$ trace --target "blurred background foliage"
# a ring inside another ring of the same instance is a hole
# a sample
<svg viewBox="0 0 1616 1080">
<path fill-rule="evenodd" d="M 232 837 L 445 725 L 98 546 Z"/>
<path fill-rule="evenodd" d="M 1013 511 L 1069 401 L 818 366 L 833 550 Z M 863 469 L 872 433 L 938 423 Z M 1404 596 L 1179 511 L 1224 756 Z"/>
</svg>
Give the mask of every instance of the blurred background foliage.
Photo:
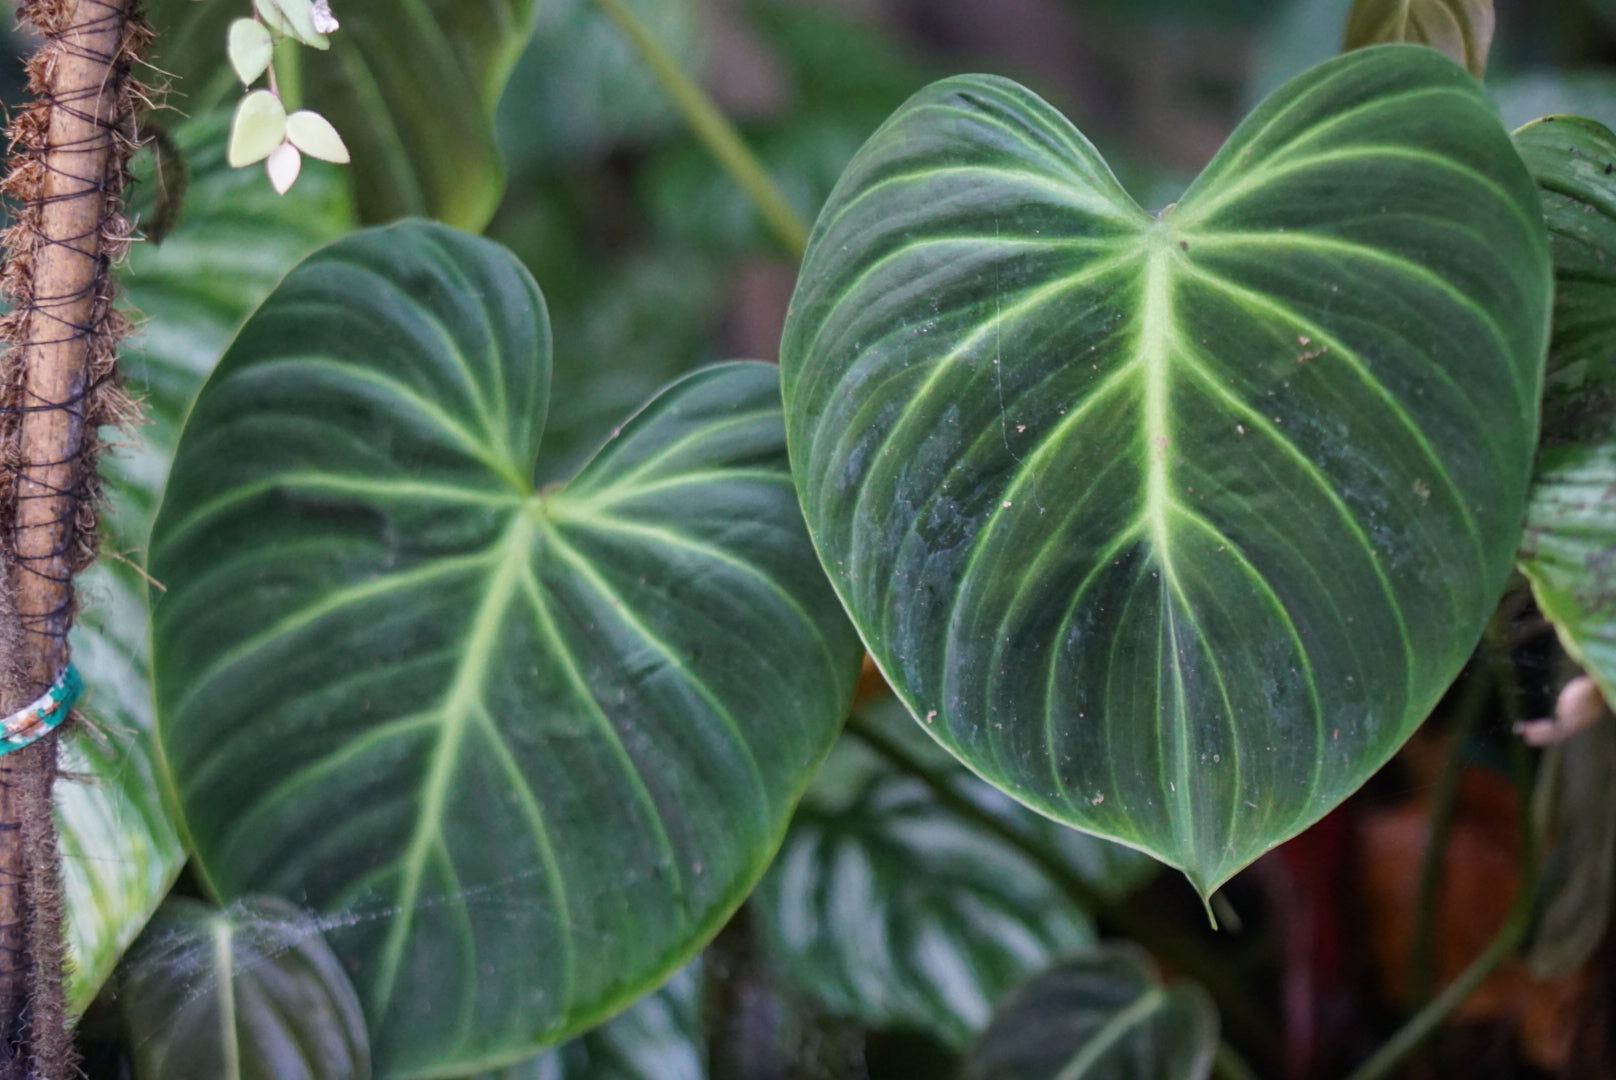
<svg viewBox="0 0 1616 1080">
<path fill-rule="evenodd" d="M 1527 613 L 1514 658 L 1540 656 L 1507 707 L 1472 723 L 1473 703 L 1456 698 L 1365 793 L 1234 883 L 1227 901 L 1243 928 L 1212 938 L 1188 889 L 1126 854 L 1049 825 L 967 776 L 873 686 L 853 730 L 813 785 L 775 871 L 700 961 L 630 1012 L 553 1054 L 497 1074 L 504 1079 L 946 1077 L 1003 992 L 1060 954 L 1146 919 L 1182 927 L 1229 972 L 1229 986 L 1212 987 L 1226 1033 L 1265 1075 L 1333 1074 L 1380 1042 L 1413 995 L 1401 968 L 1414 938 L 1415 881 L 1445 761 L 1461 761 L 1450 807 L 1452 841 L 1433 974 L 1446 979 L 1492 935 L 1512 890 L 1515 805 L 1502 754 L 1510 713 L 1540 713 L 1563 671 Z M 1253 104 L 1287 78 L 1337 52 L 1351 0 L 627 0 L 641 18 L 734 120 L 793 205 L 810 220 L 848 159 L 886 115 L 926 81 L 950 72 L 987 71 L 1017 77 L 1056 104 L 1094 141 L 1138 200 L 1152 210 L 1172 201 Z M 494 117 L 506 185 L 485 231 L 521 257 L 544 289 L 554 324 L 556 368 L 543 479 L 567 478 L 624 415 L 674 376 L 718 358 L 774 358 L 795 270 L 743 193 L 696 142 L 622 34 L 589 0 L 540 0 Z M 219 177 L 216 106 L 231 90 L 216 79 L 176 89 L 158 122 L 179 130 L 196 176 L 172 248 L 137 251 L 132 259 L 135 302 L 164 307 L 165 269 L 195 258 L 230 267 L 251 244 L 247 283 L 188 323 L 192 332 L 164 354 L 175 328 L 154 309 L 150 337 L 131 342 L 135 378 L 148 380 L 160 447 L 172 439 L 184 396 L 165 382 L 165 365 L 206 366 L 245 311 L 300 251 L 347 226 L 342 171 L 319 170 L 295 207 L 278 218 L 261 171 Z M 1460 1025 L 1409 1076 L 1609 1076 L 1593 1031 L 1616 1020 L 1608 937 L 1597 962 L 1554 982 L 1505 968 L 1464 1012 Z M 1512 127 L 1547 112 L 1578 112 L 1616 127 L 1616 0 L 1501 0 L 1487 82 Z M 116 1034 L 88 1059 L 91 1075 L 120 1075 Z M 0 99 L 20 101 L 20 64 L 0 71 Z M 146 223 L 162 213 L 150 181 L 135 196 Z M 138 553 L 142 529 L 115 537 L 119 552 Z M 112 1030 L 93 1009 L 84 1027 L 91 1040 Z M 124 470 L 139 473 L 144 451 L 130 451 Z"/>
</svg>

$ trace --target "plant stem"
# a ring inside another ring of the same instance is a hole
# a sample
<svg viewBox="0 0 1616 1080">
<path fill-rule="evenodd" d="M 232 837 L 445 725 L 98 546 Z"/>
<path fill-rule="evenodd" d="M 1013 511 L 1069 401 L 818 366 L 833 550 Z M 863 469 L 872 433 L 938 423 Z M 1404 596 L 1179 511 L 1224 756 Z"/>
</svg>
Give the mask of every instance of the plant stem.
<svg viewBox="0 0 1616 1080">
<path fill-rule="evenodd" d="M 301 109 L 302 97 L 301 90 L 302 84 L 301 43 L 294 38 L 284 37 L 275 44 L 271 64 L 268 70 L 270 88 L 277 96 L 288 114 Z"/>
<path fill-rule="evenodd" d="M 1460 783 L 1467 762 L 1469 738 L 1479 725 L 1481 715 L 1494 699 L 1490 665 L 1484 663 L 1471 669 L 1457 712 L 1457 722 L 1452 733 L 1453 743 L 1438 779 L 1429 820 L 1418 885 L 1412 955 L 1410 963 L 1409 1002 L 1414 1007 L 1424 1006 L 1430 998 L 1434 977 L 1435 934 L 1443 873 L 1450 835 L 1457 808 Z"/>
<path fill-rule="evenodd" d="M 1350 1075 L 1348 1080 L 1377 1080 L 1384 1077 L 1438 1027 L 1521 942 L 1531 922 L 1533 885 L 1531 879 L 1523 879 L 1517 897 L 1503 926 L 1490 944 L 1446 989 L 1405 1023 L 1402 1028 L 1369 1059 Z"/>
<path fill-rule="evenodd" d="M 1520 828 L 1519 889 L 1504 922 L 1492 941 L 1448 987 L 1404 1023 L 1394 1036 L 1349 1076 L 1347 1080 L 1381 1080 L 1420 1045 L 1524 940 L 1534 920 L 1538 854 L 1529 819 L 1531 776 L 1531 754 L 1517 739 L 1511 748 L 1517 789 L 1520 793 L 1519 804 Z M 1503 679 L 1495 669 L 1495 677 L 1505 688 L 1512 684 L 1513 672 Z"/>
<path fill-rule="evenodd" d="M 847 730 L 898 769 L 924 782 L 944 806 L 1015 848 L 1037 865 L 1075 904 L 1091 914 L 1104 929 L 1137 942 L 1167 964 L 1202 983 L 1213 996 L 1225 1021 L 1252 1045 L 1271 1051 L 1278 1046 L 1278 1034 L 1266 1014 L 1255 1004 L 1255 996 L 1224 959 L 1215 956 L 1190 935 L 1175 931 L 1172 923 L 1152 915 L 1127 901 L 1105 897 L 1074 872 L 1060 855 L 961 794 L 949 778 L 920 760 L 895 740 L 856 715 L 848 719 Z"/>
<path fill-rule="evenodd" d="M 800 215 L 786 200 L 759 161 L 745 145 L 736 130 L 697 83 L 684 73 L 672 56 L 635 15 L 624 0 L 595 0 L 596 5 L 624 31 L 700 140 L 753 201 L 771 231 L 787 250 L 800 259 L 806 248 L 808 229 Z"/>
</svg>

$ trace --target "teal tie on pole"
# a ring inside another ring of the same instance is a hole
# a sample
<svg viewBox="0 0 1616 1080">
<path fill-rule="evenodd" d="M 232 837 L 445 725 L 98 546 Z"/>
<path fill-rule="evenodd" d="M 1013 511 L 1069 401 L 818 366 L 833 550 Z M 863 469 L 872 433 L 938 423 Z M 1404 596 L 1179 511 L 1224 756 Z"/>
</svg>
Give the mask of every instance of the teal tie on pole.
<svg viewBox="0 0 1616 1080">
<path fill-rule="evenodd" d="M 67 716 L 83 690 L 82 677 L 70 661 L 63 672 L 46 692 L 32 703 L 7 717 L 0 725 L 0 755 L 29 745 L 58 726 Z"/>
</svg>

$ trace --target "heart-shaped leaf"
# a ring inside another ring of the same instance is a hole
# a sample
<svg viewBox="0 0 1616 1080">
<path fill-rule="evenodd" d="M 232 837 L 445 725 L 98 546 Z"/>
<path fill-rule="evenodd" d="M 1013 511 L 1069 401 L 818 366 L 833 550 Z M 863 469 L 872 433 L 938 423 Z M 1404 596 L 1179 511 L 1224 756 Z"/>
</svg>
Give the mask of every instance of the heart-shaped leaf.
<svg viewBox="0 0 1616 1080">
<path fill-rule="evenodd" d="M 140 937 L 119 969 L 118 995 L 138 1080 L 198 1080 L 299 1077 L 308 1080 L 367 1080 L 372 1075 L 364 1019 L 353 987 L 321 935 L 318 923 L 306 913 L 275 897 L 250 897 L 219 911 L 183 897 L 167 902 Z"/>
<path fill-rule="evenodd" d="M 1344 35 L 1344 49 L 1353 49 L 1382 43 L 1411 43 L 1428 45 L 1441 51 L 1479 77 L 1484 74 L 1495 25 L 1494 0 L 1355 0 Z"/>
<path fill-rule="evenodd" d="M 1543 448 L 1532 493 L 1521 563 L 1543 613 L 1554 623 L 1568 651 L 1590 671 L 1608 701 L 1616 701 L 1616 503 L 1609 494 L 1616 486 L 1616 135 L 1594 120 L 1564 116 L 1541 119 L 1517 132 L 1516 140 L 1541 189 L 1556 277 L 1556 295 L 1543 410 Z"/>
<path fill-rule="evenodd" d="M 793 805 L 839 728 L 858 669 L 859 645 L 816 565 L 786 469 L 776 369 L 752 362 L 718 366 L 679 381 L 623 427 L 565 489 L 535 493 L 532 482 L 550 378 L 548 325 L 536 284 L 503 248 L 442 226 L 408 223 L 353 235 L 311 256 L 259 307 L 199 397 L 185 429 L 153 538 L 153 573 L 169 587 L 153 616 L 159 733 L 200 867 L 221 898 L 259 890 L 295 897 L 341 923 L 329 936 L 363 996 L 381 1075 L 452 1075 L 520 1059 L 622 1007 L 689 958 L 750 890 L 778 845 Z"/>
<path fill-rule="evenodd" d="M 1200 1080 L 1210 1075 L 1217 1039 L 1218 1019 L 1209 997 L 1198 985 L 1182 982 L 1164 987 L 1156 977 L 1147 958 L 1135 946 L 1120 944 L 1099 948 L 1058 965 L 1032 979 L 1007 996 L 967 1062 L 964 1076 L 969 1080 Z"/>
<path fill-rule="evenodd" d="M 1345 55 L 1288 83 L 1245 121 L 1177 205 L 1152 216 L 1126 196 L 1091 145 L 1045 102 L 1006 79 L 947 79 L 916 94 L 860 150 L 818 220 L 786 325 L 782 361 L 793 471 L 824 564 L 883 672 L 926 728 L 983 776 L 1049 816 L 1144 849 L 1183 869 L 1203 893 L 1326 812 L 1390 756 L 1434 704 L 1469 654 L 1510 570 L 1530 475 L 1552 282 L 1535 188 L 1479 84 L 1437 52 L 1387 45 Z"/>
</svg>

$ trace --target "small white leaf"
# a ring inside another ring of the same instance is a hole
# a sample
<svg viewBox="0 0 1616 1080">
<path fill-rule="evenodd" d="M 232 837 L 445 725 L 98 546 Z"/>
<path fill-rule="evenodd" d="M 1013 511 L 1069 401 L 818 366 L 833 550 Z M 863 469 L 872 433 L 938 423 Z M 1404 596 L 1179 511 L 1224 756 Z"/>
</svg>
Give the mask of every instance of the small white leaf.
<svg viewBox="0 0 1616 1080">
<path fill-rule="evenodd" d="M 246 17 L 236 19 L 231 23 L 228 36 L 228 53 L 230 61 L 238 76 L 244 84 L 250 84 L 259 78 L 269 66 L 273 52 L 273 40 L 270 31 L 259 21 Z"/>
<path fill-rule="evenodd" d="M 349 163 L 350 155 L 341 137 L 332 125 L 319 113 L 309 110 L 301 110 L 290 115 L 286 122 L 286 138 L 302 151 L 322 160 L 339 163 Z"/>
<path fill-rule="evenodd" d="M 296 147 L 287 142 L 275 148 L 267 159 L 266 166 L 272 185 L 279 194 L 285 194 L 298 177 L 301 166 L 301 155 Z"/>
<path fill-rule="evenodd" d="M 267 90 L 256 90 L 247 94 L 239 104 L 233 119 L 227 157 L 228 163 L 233 167 L 240 167 L 264 159 L 286 140 L 286 113 L 279 97 Z"/>
<path fill-rule="evenodd" d="M 329 39 L 316 28 L 311 0 L 273 0 L 279 7 L 290 36 L 305 44 L 320 50 L 329 50 Z"/>
<path fill-rule="evenodd" d="M 339 23 L 330 10 L 329 0 L 314 0 L 312 7 L 313 24 L 318 32 L 328 34 L 339 29 Z"/>
<path fill-rule="evenodd" d="M 264 22 L 268 29 L 276 34 L 285 35 L 291 32 L 288 24 L 280 8 L 278 0 L 254 0 L 254 6 L 260 19 Z"/>
</svg>

